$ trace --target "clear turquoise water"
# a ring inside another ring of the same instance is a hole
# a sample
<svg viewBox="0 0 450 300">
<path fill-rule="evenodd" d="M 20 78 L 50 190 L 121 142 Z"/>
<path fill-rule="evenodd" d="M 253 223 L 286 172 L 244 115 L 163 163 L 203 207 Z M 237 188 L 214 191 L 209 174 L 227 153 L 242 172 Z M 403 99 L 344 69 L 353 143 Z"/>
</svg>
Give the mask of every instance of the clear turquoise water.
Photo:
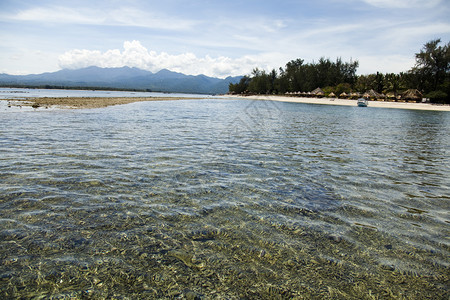
<svg viewBox="0 0 450 300">
<path fill-rule="evenodd" d="M 429 296 L 436 299 L 447 299 L 449 294 L 450 114 L 446 112 L 431 112 L 219 99 L 159 102 L 144 102 L 100 109 L 6 112 L 0 114 L 0 292 L 2 298 L 181 298 L 273 299 L 288 298 L 404 298 L 419 299 Z"/>
</svg>

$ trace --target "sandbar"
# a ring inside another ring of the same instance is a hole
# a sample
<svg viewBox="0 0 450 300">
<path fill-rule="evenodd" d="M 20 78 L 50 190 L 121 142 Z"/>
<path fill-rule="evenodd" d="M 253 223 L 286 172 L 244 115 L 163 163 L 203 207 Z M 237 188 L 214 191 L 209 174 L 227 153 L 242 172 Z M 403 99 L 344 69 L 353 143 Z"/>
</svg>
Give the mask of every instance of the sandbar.
<svg viewBox="0 0 450 300">
<path fill-rule="evenodd" d="M 101 108 L 116 105 L 120 105 L 144 101 L 163 101 L 186 100 L 195 100 L 206 99 L 202 97 L 114 97 L 44 97 L 40 98 L 8 99 L 1 99 L 7 101 L 14 106 L 27 106 L 37 108 L 52 108 L 75 109 L 82 109 Z M 252 100 L 264 100 L 297 103 L 329 105 L 352 106 L 356 106 L 356 100 L 325 98 L 317 98 L 295 97 L 272 95 L 253 95 L 249 96 L 231 95 L 226 95 L 227 98 L 234 98 Z M 427 103 L 395 102 L 381 101 L 369 101 L 369 107 L 388 108 L 418 110 L 441 111 L 450 111 L 450 105 L 442 105 Z"/>
<path fill-rule="evenodd" d="M 201 99 L 203 98 L 187 97 L 186 98 L 180 97 L 43 97 L 41 98 L 8 99 L 4 99 L 16 106 L 22 105 L 25 106 L 30 106 L 36 108 L 43 108 L 54 107 L 68 109 L 82 109 L 101 108 L 116 105 L 128 104 L 130 103 L 144 101 L 163 101 L 184 100 Z"/>
<path fill-rule="evenodd" d="M 315 104 L 329 105 L 352 106 L 357 106 L 357 101 L 355 100 L 342 99 L 326 98 L 317 98 L 295 97 L 272 95 L 261 95 L 243 96 L 231 95 L 230 97 L 242 99 L 259 100 L 279 101 L 284 102 L 298 103 Z M 369 101 L 369 107 L 386 108 L 406 109 L 415 110 L 443 111 L 450 111 L 450 105 L 442 105 L 427 103 L 396 102 L 380 101 Z"/>
</svg>

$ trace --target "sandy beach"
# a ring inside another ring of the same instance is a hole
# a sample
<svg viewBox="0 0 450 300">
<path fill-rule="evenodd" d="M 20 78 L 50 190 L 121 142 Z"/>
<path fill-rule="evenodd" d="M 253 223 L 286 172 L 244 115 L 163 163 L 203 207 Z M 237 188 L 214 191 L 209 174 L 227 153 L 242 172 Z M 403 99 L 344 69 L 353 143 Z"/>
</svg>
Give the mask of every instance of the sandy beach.
<svg viewBox="0 0 450 300">
<path fill-rule="evenodd" d="M 271 95 L 237 96 L 232 95 L 231 97 L 243 99 L 260 100 L 265 100 L 286 102 L 299 103 L 330 105 L 352 106 L 356 106 L 356 100 L 339 99 L 329 98 L 314 98 L 294 97 Z M 401 102 L 369 101 L 369 107 L 388 108 L 404 109 L 419 110 L 442 111 L 450 111 L 450 105 L 439 105 L 427 103 L 413 103 Z"/>
<path fill-rule="evenodd" d="M 1 101 L 8 101 L 8 105 L 13 106 L 25 106 L 37 108 L 51 108 L 74 109 L 81 109 L 100 108 L 109 106 L 126 104 L 135 102 L 146 101 L 169 101 L 195 99 L 204 99 L 206 98 L 185 97 L 43 97 L 41 98 L 5 99 Z M 356 100 L 325 98 L 314 98 L 292 97 L 273 95 L 262 95 L 244 96 L 228 95 L 225 97 L 249 100 L 264 100 L 285 102 L 298 103 L 329 105 L 352 106 L 356 106 Z M 369 107 L 388 108 L 418 110 L 441 111 L 450 111 L 450 105 L 439 105 L 427 103 L 394 102 L 374 101 L 369 101 Z"/>
<path fill-rule="evenodd" d="M 197 99 L 191 97 L 187 98 L 177 97 L 45 97 L 41 98 L 10 99 L 4 99 L 7 101 L 13 106 L 30 106 L 36 108 L 44 108 L 53 107 L 69 109 L 73 109 L 100 108 L 109 106 L 126 104 L 135 102 L 146 101 L 161 101 L 178 100 Z"/>
</svg>

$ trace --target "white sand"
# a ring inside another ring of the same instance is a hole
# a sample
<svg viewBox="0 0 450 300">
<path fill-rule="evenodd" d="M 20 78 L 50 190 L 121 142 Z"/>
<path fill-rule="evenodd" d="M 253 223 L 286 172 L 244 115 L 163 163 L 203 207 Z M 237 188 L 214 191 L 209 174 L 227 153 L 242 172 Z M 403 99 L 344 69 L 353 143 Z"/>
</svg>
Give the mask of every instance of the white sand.
<svg viewBox="0 0 450 300">
<path fill-rule="evenodd" d="M 286 102 L 299 103 L 317 104 L 330 105 L 353 106 L 357 106 L 357 101 L 355 100 L 338 99 L 328 98 L 311 98 L 295 97 L 281 96 L 269 95 L 239 96 L 232 95 L 229 97 L 234 97 L 242 99 L 261 100 L 266 100 Z M 420 110 L 443 111 L 450 111 L 450 105 L 438 105 L 427 103 L 413 103 L 399 102 L 369 101 L 368 107 L 390 108 Z"/>
</svg>

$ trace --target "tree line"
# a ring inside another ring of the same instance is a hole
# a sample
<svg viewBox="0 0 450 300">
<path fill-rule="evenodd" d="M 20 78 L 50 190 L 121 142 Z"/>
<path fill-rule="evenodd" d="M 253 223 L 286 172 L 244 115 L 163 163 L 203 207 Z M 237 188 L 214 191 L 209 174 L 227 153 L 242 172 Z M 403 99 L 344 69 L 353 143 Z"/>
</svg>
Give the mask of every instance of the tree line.
<svg viewBox="0 0 450 300">
<path fill-rule="evenodd" d="M 426 43 L 420 51 L 415 54 L 415 64 L 409 71 L 397 73 L 377 73 L 366 75 L 355 75 L 360 62 L 356 61 L 344 62 L 340 57 L 333 61 L 328 58 L 320 58 L 317 62 L 307 63 L 302 59 L 298 59 L 288 62 L 284 68 L 274 69 L 269 72 L 255 68 L 250 75 L 243 77 L 237 84 L 229 83 L 229 93 L 236 94 L 281 94 L 311 91 L 320 86 L 326 94 L 333 93 L 338 96 L 343 92 L 347 93 L 356 92 L 363 93 L 370 90 L 385 94 L 390 93 L 396 97 L 403 92 L 409 89 L 416 89 L 433 102 L 450 104 L 450 42 L 441 46 L 441 38 Z"/>
</svg>

